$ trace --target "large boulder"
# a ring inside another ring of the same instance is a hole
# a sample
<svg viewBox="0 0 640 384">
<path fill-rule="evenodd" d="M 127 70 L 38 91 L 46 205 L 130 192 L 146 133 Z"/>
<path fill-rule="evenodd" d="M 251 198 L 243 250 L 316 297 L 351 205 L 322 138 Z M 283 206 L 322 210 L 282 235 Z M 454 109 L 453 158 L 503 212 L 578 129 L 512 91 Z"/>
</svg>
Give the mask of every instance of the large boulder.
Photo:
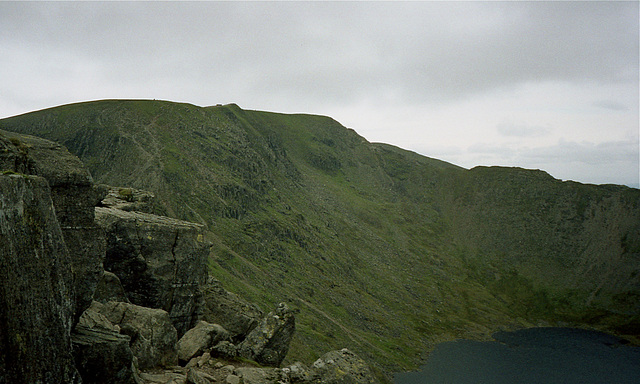
<svg viewBox="0 0 640 384">
<path fill-rule="evenodd" d="M 246 358 L 251 359 L 263 365 L 272 366 L 279 366 L 286 356 L 295 330 L 295 317 L 293 313 L 284 303 L 280 303 L 274 312 L 270 312 L 257 327 L 252 330 L 239 346 L 239 355 Z"/>
<path fill-rule="evenodd" d="M 73 349 L 76 365 L 83 379 L 83 384 L 99 383 L 112 384 L 132 384 L 136 382 L 137 370 L 134 363 L 134 357 L 130 347 L 130 337 L 120 333 L 120 326 L 112 324 L 103 314 L 96 312 L 94 307 L 89 307 L 81 316 L 78 323 L 72 333 L 72 339 Z"/>
<path fill-rule="evenodd" d="M 130 338 L 113 329 L 104 328 L 97 326 L 89 327 L 78 324 L 72 335 L 73 346 L 76 365 L 82 377 L 84 384 L 100 383 L 109 384 L 135 384 L 135 368 L 133 362 L 133 355 L 129 345 Z"/>
<path fill-rule="evenodd" d="M 379 383 L 367 363 L 352 352 L 345 348 L 341 350 L 328 352 L 320 358 L 314 362 L 308 373 L 309 379 L 308 383 L 319 384 L 375 384 Z"/>
<path fill-rule="evenodd" d="M 221 326 L 217 324 L 211 324 L 204 321 L 199 321 L 196 326 L 185 333 L 180 339 L 177 344 L 177 351 L 179 360 L 186 363 L 194 357 L 198 356 L 209 350 L 213 346 L 221 342 L 229 339 L 229 333 Z"/>
<path fill-rule="evenodd" d="M 131 338 L 130 347 L 133 354 L 137 359 L 140 370 L 162 366 L 170 366 L 177 365 L 178 361 L 176 351 L 177 333 L 167 312 L 159 309 L 148 308 L 122 302 L 109 302 L 105 304 L 94 301 L 89 309 L 105 316 L 111 323 L 120 327 L 120 333 L 127 335 Z"/>
<path fill-rule="evenodd" d="M 201 316 L 204 305 L 201 288 L 207 280 L 207 259 L 209 248 L 202 235 L 202 225 L 141 212 L 130 212 L 112 208 L 96 207 L 96 222 L 107 231 L 107 249 L 104 268 L 118 276 L 130 301 L 135 304 L 146 307 L 163 309 L 168 312 L 180 336 L 196 324 Z"/>
<path fill-rule="evenodd" d="M 163 309 L 168 312 L 180 336 L 193 326 L 201 316 L 204 304 L 201 288 L 206 281 L 208 273 L 207 259 L 209 248 L 202 235 L 202 225 L 140 212 L 130 212 L 112 208 L 96 207 L 96 222 L 107 231 L 107 249 L 104 264 L 105 269 L 117 275 L 122 283 L 128 298 L 132 303 L 146 307 Z"/>
<path fill-rule="evenodd" d="M 58 382 L 73 383 L 79 380 L 71 351 L 71 330 L 74 312 L 74 290 L 70 257 L 64 242 L 62 231 L 56 218 L 48 183 L 44 178 L 19 174 L 0 175 L 0 383 L 54 383 Z M 0 136 L 0 158 L 8 153 L 7 146 L 13 147 L 15 143 L 5 141 Z M 17 166 L 18 170 L 29 170 Z"/>
<path fill-rule="evenodd" d="M 219 324 L 229 331 L 234 341 L 238 342 L 242 340 L 260 323 L 265 314 L 254 304 L 248 302 L 237 295 L 225 289 L 220 281 L 210 277 L 204 290 L 205 307 L 203 317 L 207 322 Z"/>
</svg>

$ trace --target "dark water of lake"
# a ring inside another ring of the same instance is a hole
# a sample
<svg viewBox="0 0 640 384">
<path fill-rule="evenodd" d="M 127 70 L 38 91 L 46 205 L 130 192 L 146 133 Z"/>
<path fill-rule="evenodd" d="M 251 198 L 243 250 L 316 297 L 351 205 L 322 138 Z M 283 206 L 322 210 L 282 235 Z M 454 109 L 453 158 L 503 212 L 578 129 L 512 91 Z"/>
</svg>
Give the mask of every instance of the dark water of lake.
<svg viewBox="0 0 640 384">
<path fill-rule="evenodd" d="M 461 340 L 439 344 L 430 355 L 421 371 L 396 374 L 393 379 L 396 384 L 640 384 L 640 347 L 625 345 L 623 341 L 613 336 L 598 332 L 567 328 L 533 328 L 512 332 L 499 332 L 493 335 L 496 341 L 484 342 Z"/>
</svg>

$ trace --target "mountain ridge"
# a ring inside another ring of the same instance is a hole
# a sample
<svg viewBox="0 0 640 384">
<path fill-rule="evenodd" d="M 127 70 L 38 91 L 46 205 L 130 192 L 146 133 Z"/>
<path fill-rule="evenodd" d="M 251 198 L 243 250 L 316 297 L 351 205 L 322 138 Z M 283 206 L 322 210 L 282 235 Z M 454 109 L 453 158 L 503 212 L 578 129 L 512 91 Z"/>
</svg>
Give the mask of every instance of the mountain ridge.
<svg viewBox="0 0 640 384">
<path fill-rule="evenodd" d="M 414 368 L 422 351 L 438 341 L 459 337 L 485 337 L 497 329 L 563 322 L 606 330 L 634 339 L 640 332 L 640 282 L 640 191 L 625 186 L 584 184 L 556 180 L 545 172 L 502 167 L 463 168 L 382 143 L 372 143 L 327 116 L 243 110 L 235 104 L 200 108 L 190 104 L 145 100 L 106 100 L 65 105 L 0 120 L 0 128 L 59 141 L 86 164 L 97 182 L 154 191 L 162 213 L 207 225 L 213 246 L 209 271 L 231 289 L 266 308 L 284 300 L 300 310 L 298 331 L 290 352 L 291 359 L 313 357 L 314 351 L 349 347 L 389 371 Z"/>
</svg>

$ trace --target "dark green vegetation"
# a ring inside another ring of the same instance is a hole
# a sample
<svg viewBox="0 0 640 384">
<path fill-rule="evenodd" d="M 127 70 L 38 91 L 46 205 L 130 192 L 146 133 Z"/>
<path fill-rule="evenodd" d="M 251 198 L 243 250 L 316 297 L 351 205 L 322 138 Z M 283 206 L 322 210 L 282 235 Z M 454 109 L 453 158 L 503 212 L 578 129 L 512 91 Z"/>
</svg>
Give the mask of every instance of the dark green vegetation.
<svg viewBox="0 0 640 384">
<path fill-rule="evenodd" d="M 328 117 L 245 111 L 234 105 L 203 108 L 187 104 L 153 101 L 119 101 L 113 100 L 68 105 L 0 120 L 0 129 L 30 134 L 61 142 L 86 163 L 96 182 L 154 191 L 162 213 L 207 225 L 212 244 L 211 272 L 231 290 L 269 310 L 280 300 L 299 310 L 297 331 L 288 359 L 310 361 L 329 350 L 347 347 L 386 369 L 414 368 L 421 351 L 436 342 L 457 337 L 483 338 L 496 329 L 563 322 L 606 330 L 634 338 L 640 333 L 640 190 L 619 186 L 596 186 L 556 180 L 544 172 L 483 166 L 469 170 L 384 144 L 373 144 Z"/>
</svg>

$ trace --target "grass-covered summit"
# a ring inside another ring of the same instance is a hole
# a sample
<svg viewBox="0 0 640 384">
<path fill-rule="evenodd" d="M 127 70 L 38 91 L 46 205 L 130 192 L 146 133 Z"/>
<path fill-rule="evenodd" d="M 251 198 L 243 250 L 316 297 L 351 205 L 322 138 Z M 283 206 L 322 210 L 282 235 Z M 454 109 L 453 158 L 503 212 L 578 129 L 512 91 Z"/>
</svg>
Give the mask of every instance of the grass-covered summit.
<svg viewBox="0 0 640 384">
<path fill-rule="evenodd" d="M 480 167 L 468 170 L 386 144 L 371 143 L 329 117 L 244 110 L 235 105 L 205 107 L 160 101 L 108 100 L 63 106 L 0 120 L 0 129 L 40 136 L 63 143 L 88 166 L 96 182 L 154 191 L 162 213 L 207 225 L 213 245 L 209 271 L 231 290 L 269 310 L 280 300 L 299 310 L 297 331 L 288 359 L 310 361 L 328 350 L 348 347 L 386 369 L 410 369 L 426 346 L 453 337 L 482 337 L 499 328 L 562 323 L 595 327 L 635 338 L 640 332 L 640 190 L 610 185 L 599 186 L 558 181 L 544 172 L 514 168 Z"/>
</svg>

